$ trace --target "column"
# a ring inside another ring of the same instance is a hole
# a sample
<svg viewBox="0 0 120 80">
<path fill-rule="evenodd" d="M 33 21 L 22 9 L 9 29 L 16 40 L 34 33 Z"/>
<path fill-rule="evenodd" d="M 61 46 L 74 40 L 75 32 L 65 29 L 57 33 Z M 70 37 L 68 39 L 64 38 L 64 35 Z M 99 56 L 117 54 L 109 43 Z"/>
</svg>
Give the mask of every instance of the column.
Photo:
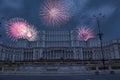
<svg viewBox="0 0 120 80">
<path fill-rule="evenodd" d="M 76 55 L 77 57 L 76 53 L 75 48 L 73 49 L 74 59 L 76 59 Z"/>
<path fill-rule="evenodd" d="M 50 52 L 50 59 L 52 59 L 52 56 L 51 51 L 47 51 Z"/>
<path fill-rule="evenodd" d="M 2 72 L 4 72 L 4 66 L 2 66 Z"/>
<path fill-rule="evenodd" d="M 24 59 L 24 50 L 22 48 L 21 58 L 22 62 Z"/>
<path fill-rule="evenodd" d="M 4 62 L 5 58 L 5 54 L 7 54 L 3 52 L 2 55 L 2 59 Z"/>
<path fill-rule="evenodd" d="M 49 51 L 48 50 L 45 54 L 45 59 L 47 60 L 49 58 L 48 53 L 49 55 Z"/>
<path fill-rule="evenodd" d="M 38 52 L 36 54 L 36 50 L 34 48 L 33 51 L 33 60 L 35 60 L 36 56 L 35 56 Z"/>
<path fill-rule="evenodd" d="M 108 67 L 109 71 L 112 71 L 112 69 L 110 65 Z"/>
<path fill-rule="evenodd" d="M 99 72 L 99 68 L 100 67 L 96 66 L 96 71 Z"/>
<path fill-rule="evenodd" d="M 13 57 L 12 62 L 16 61 L 15 60 L 15 54 L 13 52 Z"/>
</svg>

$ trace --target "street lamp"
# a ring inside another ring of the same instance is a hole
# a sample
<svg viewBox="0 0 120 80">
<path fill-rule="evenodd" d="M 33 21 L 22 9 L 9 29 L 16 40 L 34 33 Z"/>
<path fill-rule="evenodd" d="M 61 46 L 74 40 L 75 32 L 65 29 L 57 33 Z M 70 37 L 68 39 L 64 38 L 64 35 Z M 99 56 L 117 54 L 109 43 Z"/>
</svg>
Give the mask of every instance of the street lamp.
<svg viewBox="0 0 120 80">
<path fill-rule="evenodd" d="M 98 30 L 98 34 L 97 34 L 99 38 L 100 42 L 100 46 L 102 57 L 103 68 L 104 66 L 105 68 L 105 62 L 103 49 L 103 42 L 102 41 L 103 37 L 103 33 L 101 31 L 100 27 L 100 23 L 99 18 L 101 18 L 105 16 L 101 14 L 103 13 L 99 13 L 98 15 L 94 15 L 92 16 L 96 19 Z"/>
<path fill-rule="evenodd" d="M 0 29 L 1 27 L 1 20 L 0 22 Z M 0 33 L 0 38 L 2 36 Z"/>
<path fill-rule="evenodd" d="M 4 19 L 4 17 L 1 17 L 0 24 L 0 29 L 2 26 L 2 19 Z M 2 71 L 4 71 L 4 67 L 2 62 L 1 66 L 2 64 Z M 2 36 L 2 34 L 0 34 L 0 39 Z M 3 51 L 3 50 L 2 49 L 2 51 Z"/>
</svg>

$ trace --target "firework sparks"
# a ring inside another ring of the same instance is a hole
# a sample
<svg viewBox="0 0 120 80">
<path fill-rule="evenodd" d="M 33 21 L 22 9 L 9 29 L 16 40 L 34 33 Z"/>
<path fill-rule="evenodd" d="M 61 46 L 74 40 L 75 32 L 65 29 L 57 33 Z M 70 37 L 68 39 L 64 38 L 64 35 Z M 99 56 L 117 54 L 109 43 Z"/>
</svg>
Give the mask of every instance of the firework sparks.
<svg viewBox="0 0 120 80">
<path fill-rule="evenodd" d="M 6 31 L 8 35 L 12 38 L 16 39 L 23 38 L 27 31 L 27 28 L 28 24 L 24 19 L 18 18 L 13 18 L 15 19 L 10 19 L 12 20 L 8 21 L 8 25 L 7 23 L 8 26 L 8 29 Z"/>
<path fill-rule="evenodd" d="M 85 41 L 86 41 L 94 37 L 93 32 L 94 31 L 90 28 L 84 27 L 82 27 L 78 29 L 78 36 L 80 40 Z"/>
<path fill-rule="evenodd" d="M 44 21 L 48 23 L 48 25 L 56 26 L 57 25 L 61 25 L 61 23 L 63 23 L 69 19 L 69 15 L 68 14 L 65 10 L 64 8 L 60 3 L 60 2 L 55 1 L 53 2 L 46 2 L 42 8 L 41 11 L 40 15 L 41 15 Z"/>
<path fill-rule="evenodd" d="M 11 38 L 13 39 L 11 40 L 16 40 L 22 38 L 29 40 L 27 41 L 32 41 L 36 40 L 37 36 L 37 32 L 35 28 L 34 27 L 29 25 L 24 19 L 18 18 L 12 18 L 14 19 L 10 19 L 7 24 L 8 27 L 6 31 L 7 35 Z"/>
<path fill-rule="evenodd" d="M 35 28 L 33 26 L 29 26 L 27 29 L 27 34 L 26 32 L 25 36 L 28 41 L 32 41 L 36 40 L 37 36 L 37 32 Z"/>
</svg>

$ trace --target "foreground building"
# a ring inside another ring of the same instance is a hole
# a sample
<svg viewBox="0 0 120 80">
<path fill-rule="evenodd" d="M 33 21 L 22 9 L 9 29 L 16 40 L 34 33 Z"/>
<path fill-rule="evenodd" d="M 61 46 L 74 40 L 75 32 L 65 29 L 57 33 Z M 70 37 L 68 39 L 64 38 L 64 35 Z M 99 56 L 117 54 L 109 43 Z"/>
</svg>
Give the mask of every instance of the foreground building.
<svg viewBox="0 0 120 80">
<path fill-rule="evenodd" d="M 100 47 L 100 42 L 98 38 L 89 39 L 87 42 L 83 41 L 81 41 L 78 39 L 78 35 L 77 30 L 65 31 L 57 31 L 52 30 L 50 31 L 41 31 L 38 33 L 38 37 L 37 41 L 30 42 L 24 39 L 21 39 L 16 42 L 14 46 L 14 44 L 11 45 L 5 44 L 1 41 L 0 46 L 0 57 L 1 65 L 7 65 L 12 66 L 12 65 L 16 66 L 23 67 L 23 65 L 32 65 L 36 64 L 39 65 L 69 65 L 79 65 L 83 64 L 88 66 L 91 65 L 93 67 L 97 65 L 102 66 L 102 61 L 104 60 L 106 64 L 106 66 L 113 64 L 117 65 L 117 68 L 120 68 L 120 64 L 119 66 L 120 60 L 120 40 L 113 40 L 103 44 L 103 53 L 105 54 L 102 54 L 102 50 Z"/>
<path fill-rule="evenodd" d="M 65 59 L 82 60 L 99 60 L 103 59 L 103 56 L 104 56 L 104 59 L 108 60 L 111 59 L 120 59 L 120 40 L 113 40 L 107 43 L 103 44 L 103 49 L 104 55 L 102 55 L 101 52 L 102 52 L 100 46 L 99 40 L 98 38 L 94 38 L 87 41 L 88 42 L 80 41 L 78 38 L 77 34 L 77 30 L 72 30 L 74 31 L 40 31 L 38 35 L 39 36 L 37 41 L 31 42 L 28 41 L 23 39 L 17 40 L 19 41 L 14 44 L 16 45 L 7 45 L 1 42 L 0 47 L 0 60 L 3 61 L 18 61 L 35 60 L 44 59 L 49 60 L 54 59 L 52 60 L 59 59 Z"/>
</svg>

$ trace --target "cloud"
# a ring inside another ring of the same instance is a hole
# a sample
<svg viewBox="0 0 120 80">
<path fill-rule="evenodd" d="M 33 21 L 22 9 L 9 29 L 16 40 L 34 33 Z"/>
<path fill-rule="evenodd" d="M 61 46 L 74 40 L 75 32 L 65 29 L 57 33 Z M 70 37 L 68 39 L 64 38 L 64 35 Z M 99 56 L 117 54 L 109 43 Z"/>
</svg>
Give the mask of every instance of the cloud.
<svg viewBox="0 0 120 80">
<path fill-rule="evenodd" d="M 96 21 L 93 17 L 93 15 L 99 16 L 99 12 L 100 13 L 105 16 L 105 19 L 102 21 L 106 21 L 104 20 L 108 21 L 106 20 L 109 19 L 114 13 L 116 9 L 116 7 L 112 5 L 101 5 L 93 8 L 92 7 L 84 11 L 82 11 L 84 12 L 79 15 L 79 25 L 84 25 L 95 26 L 96 25 Z"/>
<path fill-rule="evenodd" d="M 105 19 L 101 19 L 101 23 L 103 30 L 103 32 L 107 32 L 104 34 L 107 35 L 106 38 L 107 39 L 110 34 L 110 38 L 114 37 L 113 35 L 113 31 L 112 33 L 110 32 L 114 30 L 114 34 L 118 37 L 120 35 L 116 35 L 119 30 L 119 24 L 120 14 L 119 16 L 120 10 L 120 6 L 119 4 L 120 0 L 56 0 L 62 2 L 62 4 L 67 11 L 69 12 L 71 17 L 69 21 L 62 27 L 59 28 L 62 29 L 74 29 L 75 27 L 82 26 L 86 25 L 90 27 L 95 27 L 96 29 L 96 24 L 95 19 L 92 18 L 94 14 L 96 15 L 101 12 L 104 16 L 105 14 Z M 45 27 L 45 25 L 43 25 L 41 19 L 40 21 L 39 13 L 39 9 L 45 0 L 0 0 L 0 15 L 4 16 L 8 19 L 12 17 L 17 17 L 21 16 L 25 18 L 29 23 L 34 24 L 37 28 L 42 29 L 51 29 L 51 27 Z M 108 29 L 108 25 L 109 27 L 109 32 Z M 60 29 L 58 28 L 57 28 L 58 30 Z M 108 35 L 106 34 L 109 33 Z M 118 31 L 115 31 L 116 30 Z"/>
<path fill-rule="evenodd" d="M 14 10 L 21 9 L 23 6 L 23 0 L 2 0 L 2 2 L 0 6 L 1 9 L 7 8 L 12 9 L 16 9 Z"/>
<path fill-rule="evenodd" d="M 109 17 L 115 12 L 116 8 L 115 6 L 109 5 L 102 5 L 104 6 L 100 6 L 90 10 L 87 12 L 89 16 L 93 17 L 91 16 L 95 15 L 99 15 L 97 14 L 102 13 L 102 15 L 104 15 L 108 17 Z"/>
<path fill-rule="evenodd" d="M 72 15 L 74 15 L 78 13 L 78 12 L 82 10 L 89 0 L 63 0 L 60 2 L 62 2 L 65 9 Z"/>
</svg>

